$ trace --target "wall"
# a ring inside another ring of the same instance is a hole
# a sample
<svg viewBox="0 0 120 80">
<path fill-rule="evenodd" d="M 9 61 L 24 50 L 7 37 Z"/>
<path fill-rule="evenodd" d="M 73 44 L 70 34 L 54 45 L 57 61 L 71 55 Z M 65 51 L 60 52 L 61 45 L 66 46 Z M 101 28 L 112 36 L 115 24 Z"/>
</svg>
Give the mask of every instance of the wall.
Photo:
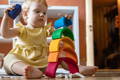
<svg viewBox="0 0 120 80">
<path fill-rule="evenodd" d="M 0 0 L 0 4 L 8 4 L 8 0 Z"/>
<path fill-rule="evenodd" d="M 11 42 L 2 40 L 0 40 L 0 53 L 2 53 L 7 54 L 12 47 L 12 40 Z M 3 18 L 0 18 L 0 24 L 2 19 Z"/>
<path fill-rule="evenodd" d="M 0 40 L 0 53 L 4 53 L 5 55 L 9 52 L 12 47 L 12 42 L 5 42 Z"/>
<path fill-rule="evenodd" d="M 79 30 L 80 28 L 80 34 L 79 32 L 80 36 L 80 63 L 84 65 L 86 64 L 86 46 L 85 41 L 86 43 L 85 36 L 85 0 L 47 0 L 47 2 L 49 6 L 54 6 L 52 5 L 57 6 L 78 6 L 79 8 L 79 24 L 80 22 L 79 26 L 80 24 Z"/>
<path fill-rule="evenodd" d="M 10 42 L 4 42 L 0 40 L 0 53 L 2 53 L 7 54 L 8 52 L 11 48 L 12 47 L 12 43 Z M 0 5 L 3 5 L 6 4 L 4 5 L 8 4 L 8 0 L 0 0 Z M 1 19 L 0 17 L 0 23 L 1 21 L 2 17 Z"/>
</svg>

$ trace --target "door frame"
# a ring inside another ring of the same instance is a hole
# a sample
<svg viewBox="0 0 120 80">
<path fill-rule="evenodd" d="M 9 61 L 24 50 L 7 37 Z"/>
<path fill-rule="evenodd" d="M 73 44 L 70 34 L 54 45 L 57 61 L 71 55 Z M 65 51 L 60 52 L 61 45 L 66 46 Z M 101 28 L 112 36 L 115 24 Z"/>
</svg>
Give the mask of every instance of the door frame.
<svg viewBox="0 0 120 80">
<path fill-rule="evenodd" d="M 86 0 L 85 4 L 86 8 L 86 58 L 87 60 L 86 65 L 93 66 L 94 66 L 94 43 L 93 30 L 93 0 Z"/>
</svg>

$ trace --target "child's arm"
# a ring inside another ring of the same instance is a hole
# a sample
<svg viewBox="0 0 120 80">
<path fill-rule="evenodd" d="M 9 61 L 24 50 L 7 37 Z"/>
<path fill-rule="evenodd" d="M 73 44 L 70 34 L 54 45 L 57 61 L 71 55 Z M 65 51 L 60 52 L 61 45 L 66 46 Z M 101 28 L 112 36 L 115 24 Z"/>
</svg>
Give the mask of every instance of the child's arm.
<svg viewBox="0 0 120 80">
<path fill-rule="evenodd" d="M 3 18 L 1 24 L 1 36 L 3 36 L 5 38 L 11 38 L 17 36 L 19 33 L 18 28 L 10 28 L 10 26 L 13 26 L 13 19 L 8 16 L 8 10 L 12 10 L 14 8 L 9 8 L 5 10 Z M 9 21 L 12 22 L 10 25 Z"/>
</svg>

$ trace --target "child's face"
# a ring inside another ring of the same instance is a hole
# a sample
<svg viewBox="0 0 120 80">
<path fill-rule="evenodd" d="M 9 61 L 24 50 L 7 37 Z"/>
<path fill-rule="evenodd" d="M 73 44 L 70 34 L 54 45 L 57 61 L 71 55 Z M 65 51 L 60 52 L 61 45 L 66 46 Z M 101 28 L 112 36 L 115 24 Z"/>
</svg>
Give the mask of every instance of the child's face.
<svg viewBox="0 0 120 80">
<path fill-rule="evenodd" d="M 32 3 L 29 9 L 28 13 L 28 17 L 27 24 L 32 26 L 33 27 L 43 27 L 45 24 L 45 22 L 47 18 L 46 14 L 47 8 L 45 5 L 37 2 L 32 2 Z"/>
</svg>

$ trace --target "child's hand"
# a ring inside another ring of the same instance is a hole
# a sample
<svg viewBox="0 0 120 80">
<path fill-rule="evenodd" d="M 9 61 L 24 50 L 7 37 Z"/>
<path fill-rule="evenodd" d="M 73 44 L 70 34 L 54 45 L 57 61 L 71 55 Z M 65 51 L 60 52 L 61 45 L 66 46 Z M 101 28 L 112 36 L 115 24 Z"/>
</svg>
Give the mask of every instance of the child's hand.
<svg viewBox="0 0 120 80">
<path fill-rule="evenodd" d="M 72 14 L 65 14 L 59 13 L 58 15 L 59 17 L 63 17 L 63 16 L 67 18 L 67 19 L 71 19 L 72 18 Z"/>
<path fill-rule="evenodd" d="M 72 15 L 68 14 L 63 15 L 68 19 L 71 19 L 72 17 Z"/>
<path fill-rule="evenodd" d="M 47 33 L 48 31 L 48 33 L 49 38 L 52 34 L 53 31 L 54 33 L 54 29 L 52 25 L 52 22 L 48 23 L 47 27 L 48 25 Z"/>
<path fill-rule="evenodd" d="M 8 11 L 10 11 L 14 9 L 15 8 L 8 7 L 10 8 L 5 9 L 4 12 L 4 18 L 7 18 L 7 20 L 13 21 L 13 19 L 9 17 L 11 16 L 8 15 Z"/>
<path fill-rule="evenodd" d="M 120 17 L 118 16 L 116 16 L 115 19 L 115 24 L 116 28 L 120 28 Z"/>
<path fill-rule="evenodd" d="M 5 10 L 4 13 L 5 17 L 12 19 L 14 19 L 18 16 L 21 11 L 21 5 L 17 4 L 16 4 L 14 5 L 13 5 Z"/>
<path fill-rule="evenodd" d="M 5 15 L 8 15 L 8 12 L 13 10 L 15 5 L 14 5 L 10 7 L 5 9 L 4 12 Z"/>
</svg>

